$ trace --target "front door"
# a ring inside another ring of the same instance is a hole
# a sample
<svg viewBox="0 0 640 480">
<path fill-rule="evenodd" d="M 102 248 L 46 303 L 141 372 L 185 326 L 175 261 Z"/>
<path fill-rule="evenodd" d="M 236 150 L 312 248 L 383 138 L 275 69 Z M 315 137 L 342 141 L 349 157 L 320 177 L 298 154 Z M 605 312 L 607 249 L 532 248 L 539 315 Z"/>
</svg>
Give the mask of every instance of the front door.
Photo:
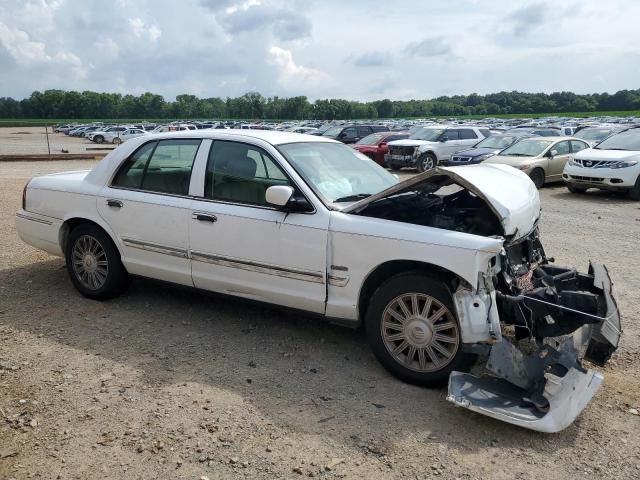
<svg viewBox="0 0 640 480">
<path fill-rule="evenodd" d="M 557 152 L 554 156 L 549 158 L 548 164 L 547 181 L 560 180 L 562 173 L 570 155 L 570 148 L 569 141 L 560 141 L 554 145 L 551 149 Z"/>
<path fill-rule="evenodd" d="M 329 218 L 328 212 L 286 213 L 267 204 L 265 198 L 266 188 L 276 185 L 290 185 L 301 195 L 293 182 L 266 151 L 256 145 L 240 142 L 215 140 L 211 149 L 205 173 L 203 198 L 194 200 L 189 230 L 193 281 L 196 287 L 319 313 L 325 312 L 327 234 Z"/>
<path fill-rule="evenodd" d="M 104 187 L 97 198 L 98 211 L 116 235 L 116 239 L 123 254 L 123 262 L 129 273 L 192 286 L 191 269 L 188 253 L 188 231 L 191 219 L 191 200 L 188 195 L 191 172 L 201 141 L 197 139 L 173 139 L 147 142 L 140 147 L 123 163 L 110 184 Z"/>
</svg>

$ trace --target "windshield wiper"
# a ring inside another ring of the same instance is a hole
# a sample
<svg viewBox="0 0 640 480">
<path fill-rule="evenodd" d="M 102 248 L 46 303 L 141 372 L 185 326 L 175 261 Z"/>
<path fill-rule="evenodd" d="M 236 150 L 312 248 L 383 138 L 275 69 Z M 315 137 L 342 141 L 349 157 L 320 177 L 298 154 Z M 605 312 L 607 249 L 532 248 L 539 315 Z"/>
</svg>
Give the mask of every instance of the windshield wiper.
<svg viewBox="0 0 640 480">
<path fill-rule="evenodd" d="M 365 193 L 358 193 L 360 194 L 355 194 L 339 198 L 333 201 L 333 203 L 347 202 L 354 201 L 366 198 L 372 195 L 373 194 Z"/>
</svg>

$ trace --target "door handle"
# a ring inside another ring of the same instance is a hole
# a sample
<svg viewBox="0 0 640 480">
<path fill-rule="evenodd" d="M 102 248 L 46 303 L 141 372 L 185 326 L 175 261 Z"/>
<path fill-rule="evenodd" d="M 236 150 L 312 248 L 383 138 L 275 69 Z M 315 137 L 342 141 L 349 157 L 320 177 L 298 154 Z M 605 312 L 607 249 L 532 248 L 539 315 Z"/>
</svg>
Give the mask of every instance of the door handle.
<svg viewBox="0 0 640 480">
<path fill-rule="evenodd" d="M 192 218 L 197 221 L 214 223 L 217 221 L 217 217 L 214 215 L 202 213 L 195 212 L 192 214 Z"/>
<path fill-rule="evenodd" d="M 106 202 L 109 207 L 119 208 L 123 207 L 123 202 L 118 200 L 112 199 L 108 199 Z"/>
</svg>

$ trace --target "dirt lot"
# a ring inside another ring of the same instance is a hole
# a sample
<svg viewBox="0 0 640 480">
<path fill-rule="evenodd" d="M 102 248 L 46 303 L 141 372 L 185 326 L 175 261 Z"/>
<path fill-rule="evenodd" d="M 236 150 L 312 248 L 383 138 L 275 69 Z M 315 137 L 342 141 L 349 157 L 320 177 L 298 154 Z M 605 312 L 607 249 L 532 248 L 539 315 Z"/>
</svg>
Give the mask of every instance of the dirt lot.
<svg viewBox="0 0 640 480">
<path fill-rule="evenodd" d="M 44 127 L 17 127 L 13 128 L 0 128 L 0 155 L 47 154 L 47 140 Z M 52 155 L 53 154 L 68 153 L 75 154 L 82 153 L 86 153 L 86 147 L 96 147 L 101 146 L 91 142 L 88 139 L 68 136 L 61 133 L 52 133 L 50 126 L 49 129 L 49 142 Z"/>
<path fill-rule="evenodd" d="M 403 384 L 384 371 L 368 349 L 363 334 L 304 317 L 143 280 L 135 280 L 126 296 L 102 304 L 82 298 L 68 280 L 62 259 L 50 257 L 21 243 L 14 230 L 14 212 L 18 210 L 24 181 L 34 174 L 92 166 L 89 162 L 0 163 L 0 373 L 0 478 L 216 479 L 221 478 L 386 478 L 507 479 L 640 478 L 640 337 L 638 293 L 640 286 L 640 204 L 606 194 L 571 195 L 561 186 L 541 190 L 543 206 L 542 234 L 548 252 L 557 262 L 586 268 L 589 257 L 606 263 L 613 275 L 625 329 L 622 347 L 604 371 L 606 383 L 581 417 L 561 434 L 545 435 L 523 430 L 455 408 L 445 400 L 446 390 L 427 390 Z"/>
</svg>

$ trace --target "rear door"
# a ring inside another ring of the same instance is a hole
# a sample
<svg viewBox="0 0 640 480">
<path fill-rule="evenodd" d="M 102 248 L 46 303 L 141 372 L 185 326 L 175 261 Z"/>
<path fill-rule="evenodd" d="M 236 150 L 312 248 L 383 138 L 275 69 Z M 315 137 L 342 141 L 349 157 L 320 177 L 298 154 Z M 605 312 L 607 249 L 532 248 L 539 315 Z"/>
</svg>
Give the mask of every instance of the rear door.
<svg viewBox="0 0 640 480">
<path fill-rule="evenodd" d="M 461 150 L 459 134 L 459 130 L 454 128 L 449 128 L 451 129 L 446 129 L 443 135 L 446 137 L 446 141 L 441 143 L 439 148 L 440 154 L 438 160 L 449 160 L 450 156 L 457 151 Z"/>
<path fill-rule="evenodd" d="M 326 295 L 326 259 L 329 212 L 325 210 L 306 213 L 286 213 L 266 203 L 265 192 L 270 185 L 286 185 L 294 187 L 297 195 L 303 195 L 296 184 L 275 159 L 278 154 L 275 150 L 266 152 L 267 146 L 228 140 L 215 140 L 208 157 L 199 195 L 194 201 L 189 224 L 193 282 L 196 287 L 324 314 Z"/>
<path fill-rule="evenodd" d="M 102 189 L 97 200 L 98 211 L 114 232 L 123 255 L 123 262 L 130 273 L 192 286 L 190 262 L 188 256 L 188 235 L 191 218 L 190 178 L 195 159 L 203 142 L 199 139 L 168 139 L 148 142 L 140 147 L 123 163 L 110 183 Z"/>
</svg>

